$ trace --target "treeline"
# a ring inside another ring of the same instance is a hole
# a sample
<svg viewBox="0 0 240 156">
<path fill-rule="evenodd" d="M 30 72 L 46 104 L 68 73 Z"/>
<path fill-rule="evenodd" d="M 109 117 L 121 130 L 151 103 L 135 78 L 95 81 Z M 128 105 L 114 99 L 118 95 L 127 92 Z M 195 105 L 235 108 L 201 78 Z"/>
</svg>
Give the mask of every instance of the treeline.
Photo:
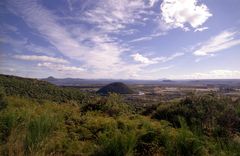
<svg viewBox="0 0 240 156">
<path fill-rule="evenodd" d="M 202 156 L 213 155 L 229 155 L 238 156 L 240 152 L 240 100 L 235 100 L 225 97 L 220 97 L 213 94 L 197 96 L 193 95 L 187 97 L 180 101 L 175 101 L 163 103 L 145 109 L 140 112 L 135 109 L 132 105 L 126 104 L 120 95 L 112 94 L 103 97 L 93 95 L 90 97 L 83 96 L 83 100 L 79 102 L 63 102 L 49 98 L 43 101 L 35 100 L 34 96 L 30 96 L 27 94 L 19 94 L 18 86 L 13 95 L 11 92 L 0 91 L 0 155 L 81 155 L 124 156 L 129 155 L 150 156 L 154 155 L 185 156 L 189 156 L 198 155 Z M 56 89 L 62 90 L 62 88 L 51 86 Z M 52 98 L 59 97 L 52 94 Z M 19 83 L 20 79 L 13 83 Z M 29 80 L 22 79 L 24 82 Z M 52 93 L 53 91 L 47 92 Z"/>
</svg>

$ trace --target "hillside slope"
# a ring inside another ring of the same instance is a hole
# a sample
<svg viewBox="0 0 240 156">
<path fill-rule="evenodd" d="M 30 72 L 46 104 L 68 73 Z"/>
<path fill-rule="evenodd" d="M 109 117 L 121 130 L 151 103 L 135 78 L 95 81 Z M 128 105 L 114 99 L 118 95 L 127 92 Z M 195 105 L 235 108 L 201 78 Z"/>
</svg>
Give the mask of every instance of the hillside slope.
<svg viewBox="0 0 240 156">
<path fill-rule="evenodd" d="M 58 87 L 48 82 L 40 80 L 35 79 L 23 78 L 15 76 L 4 75 L 0 75 L 0 87 L 2 87 L 5 91 L 7 95 L 21 96 L 24 97 L 38 99 L 43 99 L 55 101 L 60 102 L 65 102 L 71 100 L 81 101 L 85 94 L 76 89 L 71 88 L 64 88 Z"/>
</svg>

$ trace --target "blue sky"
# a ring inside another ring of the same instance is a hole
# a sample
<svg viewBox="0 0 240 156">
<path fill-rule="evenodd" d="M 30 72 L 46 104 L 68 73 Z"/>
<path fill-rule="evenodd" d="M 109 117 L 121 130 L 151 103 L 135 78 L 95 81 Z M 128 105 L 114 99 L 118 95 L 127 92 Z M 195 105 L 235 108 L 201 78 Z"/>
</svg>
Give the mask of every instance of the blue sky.
<svg viewBox="0 0 240 156">
<path fill-rule="evenodd" d="M 0 73 L 20 76 L 41 78 L 51 76 L 62 78 L 66 77 L 81 78 L 102 78 L 125 79 L 158 79 L 162 78 L 177 79 L 240 78 L 240 0 L 139 0 L 28 0 L 2 0 L 0 3 Z"/>
</svg>

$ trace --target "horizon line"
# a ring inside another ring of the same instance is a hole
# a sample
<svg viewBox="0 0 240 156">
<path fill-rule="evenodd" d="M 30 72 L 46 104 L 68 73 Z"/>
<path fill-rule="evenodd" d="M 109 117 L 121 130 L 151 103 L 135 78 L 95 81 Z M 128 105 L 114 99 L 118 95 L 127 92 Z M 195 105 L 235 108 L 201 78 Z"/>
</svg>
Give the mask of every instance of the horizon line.
<svg viewBox="0 0 240 156">
<path fill-rule="evenodd" d="M 174 79 L 166 78 L 150 79 L 133 79 L 135 78 L 131 79 L 132 78 L 127 79 L 123 79 L 109 78 L 85 78 L 77 77 L 79 78 L 75 77 L 67 77 L 61 78 L 52 76 L 42 77 L 33 77 L 17 75 L 12 75 L 1 73 L 0 74 L 0 75 L 11 76 L 19 77 L 23 78 L 38 79 L 43 80 L 41 79 L 46 79 L 50 77 L 53 77 L 55 79 L 75 79 L 92 80 L 124 80 L 122 81 L 127 80 L 144 81 L 161 81 L 168 80 L 181 81 L 185 81 L 202 80 L 240 80 L 240 78 L 204 78 L 188 79 Z"/>
</svg>

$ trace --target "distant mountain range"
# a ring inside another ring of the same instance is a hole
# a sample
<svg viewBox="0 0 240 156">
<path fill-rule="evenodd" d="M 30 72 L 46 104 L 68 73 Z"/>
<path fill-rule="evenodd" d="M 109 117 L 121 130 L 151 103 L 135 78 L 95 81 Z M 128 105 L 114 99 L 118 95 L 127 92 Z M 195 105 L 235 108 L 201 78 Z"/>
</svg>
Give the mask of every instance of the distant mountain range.
<svg viewBox="0 0 240 156">
<path fill-rule="evenodd" d="M 55 78 L 51 76 L 49 77 L 41 80 L 43 80 L 52 83 L 56 85 L 69 86 L 78 86 L 91 84 L 94 85 L 104 85 L 115 82 L 122 82 L 128 84 L 157 84 L 169 82 L 173 82 L 175 81 L 165 79 L 151 80 L 143 80 L 125 79 L 90 79 L 72 78 Z"/>
<path fill-rule="evenodd" d="M 171 80 L 167 79 L 149 80 L 144 80 L 124 79 L 91 79 L 71 78 L 55 78 L 51 76 L 49 77 L 41 80 L 43 80 L 59 86 L 77 86 L 96 85 L 104 85 L 115 82 L 121 82 L 129 85 L 133 84 L 137 84 L 141 85 L 145 84 L 146 85 L 153 85 L 180 86 L 212 86 L 210 85 L 219 86 L 225 86 L 225 85 L 233 87 L 240 87 L 240 79 L 213 79 L 193 80 Z"/>
</svg>

